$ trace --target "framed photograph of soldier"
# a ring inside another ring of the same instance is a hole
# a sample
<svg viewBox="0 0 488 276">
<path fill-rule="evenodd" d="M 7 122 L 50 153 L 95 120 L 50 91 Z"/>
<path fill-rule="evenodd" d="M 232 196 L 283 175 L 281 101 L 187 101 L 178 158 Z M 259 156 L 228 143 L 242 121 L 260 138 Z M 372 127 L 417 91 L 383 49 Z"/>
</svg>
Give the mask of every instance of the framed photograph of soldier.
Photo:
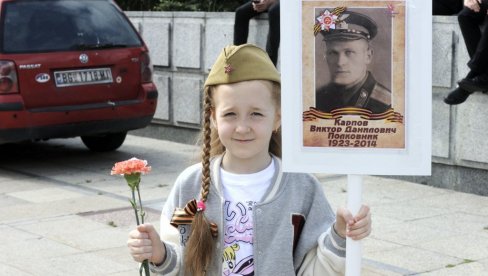
<svg viewBox="0 0 488 276">
<path fill-rule="evenodd" d="M 319 1 L 294 0 L 281 3 L 287 7 L 282 9 L 282 45 L 281 49 L 282 103 L 284 166 L 296 171 L 323 172 L 326 165 L 326 171 L 337 173 L 388 174 L 416 174 L 420 171 L 430 175 L 431 121 L 431 15 L 431 2 L 419 0 Z M 386 169 L 405 160 L 410 168 Z M 355 159 L 362 169 L 350 169 Z"/>
<path fill-rule="evenodd" d="M 303 2 L 302 11 L 302 30 L 303 88 L 304 147 L 384 148 L 405 148 L 405 126 L 404 122 L 405 102 L 405 2 L 370 1 L 366 2 L 352 2 L 345 6 L 343 1 L 330 2 L 323 6 L 315 2 Z M 315 66 L 308 66 L 310 60 Z"/>
</svg>

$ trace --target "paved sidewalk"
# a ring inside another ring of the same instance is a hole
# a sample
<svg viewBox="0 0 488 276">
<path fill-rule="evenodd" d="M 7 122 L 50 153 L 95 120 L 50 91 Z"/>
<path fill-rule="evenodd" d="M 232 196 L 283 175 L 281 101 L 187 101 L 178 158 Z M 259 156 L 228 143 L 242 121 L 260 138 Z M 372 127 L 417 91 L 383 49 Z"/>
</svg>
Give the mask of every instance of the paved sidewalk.
<svg viewBox="0 0 488 276">
<path fill-rule="evenodd" d="M 3 157 L 0 163 L 0 275 L 138 275 L 137 265 L 130 257 L 125 244 L 128 232 L 135 226 L 134 215 L 128 201 L 130 192 L 122 177 L 109 175 L 112 165 L 116 162 L 135 156 L 149 161 L 154 170 L 142 179 L 142 196 L 148 211 L 148 221 L 158 225 L 159 212 L 175 178 L 183 168 L 193 163 L 199 157 L 195 147 L 171 142 L 133 136 L 128 136 L 125 144 L 119 151 L 111 153 L 89 153 L 78 139 L 56 140 L 40 144 L 0 145 L 0 152 Z M 466 194 L 397 180 L 367 176 L 364 184 L 363 201 L 371 206 L 373 217 L 373 234 L 363 241 L 363 275 L 488 275 L 488 197 Z M 346 205 L 346 177 L 337 175 L 317 175 L 323 184 L 325 192 L 333 208 Z"/>
</svg>

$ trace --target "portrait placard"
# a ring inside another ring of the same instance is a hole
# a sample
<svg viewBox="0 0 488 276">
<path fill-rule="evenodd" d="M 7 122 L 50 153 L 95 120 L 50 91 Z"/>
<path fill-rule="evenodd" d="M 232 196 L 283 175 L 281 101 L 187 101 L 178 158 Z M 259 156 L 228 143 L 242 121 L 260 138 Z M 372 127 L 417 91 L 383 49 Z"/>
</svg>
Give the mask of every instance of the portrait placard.
<svg viewBox="0 0 488 276">
<path fill-rule="evenodd" d="M 362 1 L 295 1 L 282 2 L 282 37 L 281 56 L 283 128 L 283 161 L 285 170 L 294 171 L 321 172 L 353 174 L 380 174 L 387 175 L 430 174 L 431 148 L 431 4 L 416 0 L 384 1 L 380 0 Z"/>
<path fill-rule="evenodd" d="M 405 75 L 405 47 L 405 15 L 403 3 L 387 4 L 381 0 L 358 4 L 353 2 L 347 6 L 337 6 L 345 3 L 339 1 L 327 3 L 328 6 L 316 6 L 317 2 L 302 2 L 302 43 L 303 75 L 302 86 L 304 117 L 303 129 L 304 147 L 405 148 L 405 134 L 403 120 L 404 115 Z"/>
</svg>

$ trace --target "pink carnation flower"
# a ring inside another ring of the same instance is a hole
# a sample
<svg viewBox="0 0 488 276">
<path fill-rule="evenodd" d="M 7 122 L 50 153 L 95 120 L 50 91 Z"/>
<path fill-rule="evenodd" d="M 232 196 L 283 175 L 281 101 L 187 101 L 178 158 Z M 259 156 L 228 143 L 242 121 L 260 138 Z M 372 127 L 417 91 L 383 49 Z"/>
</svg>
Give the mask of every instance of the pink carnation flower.
<svg viewBox="0 0 488 276">
<path fill-rule="evenodd" d="M 115 163 L 111 171 L 111 175 L 123 175 L 137 173 L 147 173 L 151 171 L 151 167 L 146 165 L 148 164 L 146 160 L 141 160 L 134 157 L 128 160 Z"/>
</svg>

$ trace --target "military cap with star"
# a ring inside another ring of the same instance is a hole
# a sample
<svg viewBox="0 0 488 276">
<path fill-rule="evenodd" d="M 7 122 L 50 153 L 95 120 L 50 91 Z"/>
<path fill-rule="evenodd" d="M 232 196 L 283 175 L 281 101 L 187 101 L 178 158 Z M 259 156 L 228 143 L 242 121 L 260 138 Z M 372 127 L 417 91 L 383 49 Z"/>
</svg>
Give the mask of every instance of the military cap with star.
<svg viewBox="0 0 488 276">
<path fill-rule="evenodd" d="M 334 16 L 330 17 L 327 9 L 316 19 L 318 20 L 322 18 L 323 22 L 330 22 L 328 28 L 323 28 L 320 32 L 323 36 L 325 41 L 338 40 L 353 40 L 362 39 L 371 40 L 377 35 L 377 24 L 369 17 L 363 14 L 351 11 L 346 11 Z"/>
<path fill-rule="evenodd" d="M 251 44 L 244 44 L 239 46 L 231 45 L 224 48 L 219 55 L 210 72 L 204 85 L 206 87 L 212 85 L 236 83 L 237 82 L 251 80 L 268 80 L 280 83 L 280 74 L 270 59 L 268 54 L 260 48 Z"/>
</svg>

